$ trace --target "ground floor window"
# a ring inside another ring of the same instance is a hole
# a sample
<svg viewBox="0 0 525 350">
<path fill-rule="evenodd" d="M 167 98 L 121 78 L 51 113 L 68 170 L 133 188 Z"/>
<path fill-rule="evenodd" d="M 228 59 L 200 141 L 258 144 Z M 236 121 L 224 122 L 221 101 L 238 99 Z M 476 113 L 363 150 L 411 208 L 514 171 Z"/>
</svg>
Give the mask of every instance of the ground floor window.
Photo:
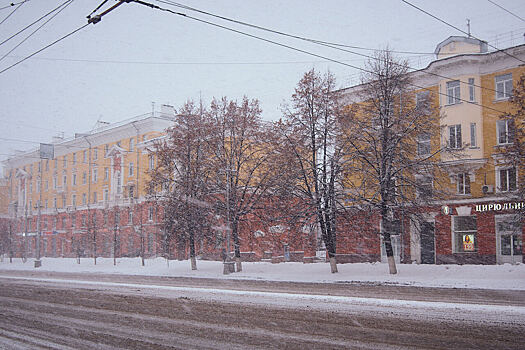
<svg viewBox="0 0 525 350">
<path fill-rule="evenodd" d="M 477 220 L 476 216 L 454 216 L 453 219 L 454 251 L 458 253 L 467 252 L 473 252 L 477 251 Z"/>
</svg>

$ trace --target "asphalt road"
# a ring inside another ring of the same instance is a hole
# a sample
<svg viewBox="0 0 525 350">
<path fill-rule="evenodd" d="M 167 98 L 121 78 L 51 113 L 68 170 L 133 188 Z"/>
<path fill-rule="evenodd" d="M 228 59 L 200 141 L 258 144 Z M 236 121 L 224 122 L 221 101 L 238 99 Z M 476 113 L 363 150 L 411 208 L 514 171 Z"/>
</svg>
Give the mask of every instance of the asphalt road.
<svg viewBox="0 0 525 350">
<path fill-rule="evenodd" d="M 310 349 L 523 349 L 523 335 L 525 331 L 525 293 L 521 291 L 504 291 L 449 289 L 347 284 L 320 284 L 107 275 L 24 272 L 0 271 L 0 349 Z"/>
</svg>

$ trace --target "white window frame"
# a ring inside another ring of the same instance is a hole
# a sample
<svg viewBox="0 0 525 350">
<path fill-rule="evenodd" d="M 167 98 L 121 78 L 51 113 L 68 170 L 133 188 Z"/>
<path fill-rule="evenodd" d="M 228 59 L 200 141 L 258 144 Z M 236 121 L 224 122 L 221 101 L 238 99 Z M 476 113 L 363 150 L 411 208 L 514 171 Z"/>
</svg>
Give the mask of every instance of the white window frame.
<svg viewBox="0 0 525 350">
<path fill-rule="evenodd" d="M 512 96 L 513 90 L 512 73 L 506 73 L 508 74 L 504 74 L 496 76 L 495 77 L 495 91 L 496 89 L 495 96 L 496 100 L 503 100 L 507 99 Z"/>
<path fill-rule="evenodd" d="M 470 123 L 470 148 L 477 148 L 477 127 L 476 123 Z"/>
<path fill-rule="evenodd" d="M 452 125 L 448 127 L 448 137 L 449 141 L 448 143 L 450 148 L 453 149 L 461 149 L 462 147 L 462 139 L 461 124 L 455 124 L 457 125 Z M 453 145 L 452 141 L 452 130 L 454 130 L 454 136 L 453 134 L 454 143 Z"/>
<path fill-rule="evenodd" d="M 471 193 L 471 183 L 470 174 L 468 173 L 461 173 L 456 175 L 456 193 L 459 195 L 470 195 Z M 468 193 L 466 190 L 468 187 Z"/>
<path fill-rule="evenodd" d="M 499 145 L 508 145 L 513 144 L 512 126 L 513 120 L 511 119 L 504 119 L 496 121 L 496 125 L 497 143 Z M 504 138 L 502 141 L 501 134 L 501 128 L 503 127 L 505 128 L 504 133 Z"/>
<path fill-rule="evenodd" d="M 446 82 L 447 98 L 447 105 L 450 105 L 459 104 L 461 101 L 460 84 L 460 80 L 454 80 L 452 81 Z"/>
<path fill-rule="evenodd" d="M 512 192 L 516 191 L 518 188 L 518 169 L 515 167 L 508 166 L 504 167 L 496 167 L 495 172 L 496 170 L 496 186 L 497 192 L 501 193 Z M 509 184 L 510 186 L 509 177 L 509 170 L 510 170 L 514 168 L 515 176 L 514 180 L 516 189 L 511 190 Z M 506 172 L 505 177 L 506 175 L 507 188 L 502 190 L 501 185 L 501 174 L 502 170 Z"/>
<path fill-rule="evenodd" d="M 469 101 L 471 102 L 475 102 L 475 89 L 474 82 L 475 82 L 474 78 L 468 78 L 469 94 Z"/>
<path fill-rule="evenodd" d="M 460 217 L 462 216 L 452 216 L 451 228 L 452 252 L 458 254 L 467 254 L 478 253 L 479 249 L 477 240 L 479 239 L 478 230 L 477 219 L 477 215 L 466 215 L 469 217 L 474 217 L 476 221 L 476 231 L 471 230 L 461 231 L 456 231 L 456 218 Z M 457 246 L 456 233 L 464 234 L 463 233 L 469 234 L 470 233 L 474 234 L 474 244 L 475 248 L 474 251 L 463 251 L 462 246 L 461 249 Z"/>
</svg>

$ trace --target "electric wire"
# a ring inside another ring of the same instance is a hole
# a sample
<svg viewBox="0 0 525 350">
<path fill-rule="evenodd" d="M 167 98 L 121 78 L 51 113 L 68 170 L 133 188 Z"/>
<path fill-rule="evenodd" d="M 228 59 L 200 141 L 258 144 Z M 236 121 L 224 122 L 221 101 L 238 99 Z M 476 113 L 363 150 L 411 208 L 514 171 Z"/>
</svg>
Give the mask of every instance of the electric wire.
<svg viewBox="0 0 525 350">
<path fill-rule="evenodd" d="M 487 1 L 503 10 L 508 13 L 524 22 L 525 22 L 525 19 L 524 19 L 518 15 L 505 8 L 491 0 L 487 0 Z"/>
<path fill-rule="evenodd" d="M 179 3 L 173 1 L 161 0 L 156 0 L 157 2 L 178 7 L 222 19 L 223 20 L 228 21 L 257 29 L 267 31 L 272 33 L 286 36 L 314 43 L 320 43 L 334 46 L 350 48 L 371 51 L 378 51 L 378 48 L 371 48 L 359 46 L 336 43 L 303 37 L 267 28 L 249 23 L 222 16 L 192 7 Z M 399 51 L 393 50 L 390 52 L 397 53 L 405 54 L 426 55 L 433 55 L 434 53 L 427 52 Z"/>
<path fill-rule="evenodd" d="M 146 5 L 158 10 L 166 12 L 189 19 L 230 31 L 249 37 L 299 52 L 331 62 L 342 65 L 371 74 L 376 74 L 369 70 L 331 58 L 311 52 L 285 44 L 277 42 L 276 41 L 261 37 L 235 29 L 211 22 L 169 9 L 163 8 L 159 6 L 151 4 Z M 472 102 L 465 99 L 459 98 L 457 100 L 495 111 L 502 114 L 508 113 L 507 112 L 488 106 L 476 102 Z M 417 88 L 435 93 L 442 96 L 449 96 L 448 94 L 439 91 L 435 92 L 429 88 L 418 85 L 419 84 L 410 83 L 410 85 Z M 131 0 L 129 1 L 141 4 L 145 4 L 143 1 Z"/>
<path fill-rule="evenodd" d="M 401 1 L 423 13 L 437 20 L 442 23 L 455 29 L 468 36 L 478 40 L 483 41 L 469 33 L 468 33 L 454 25 L 449 23 L 442 19 L 419 7 L 413 4 L 406 0 L 401 0 Z M 513 55 L 490 44 L 487 43 L 487 45 L 493 48 L 498 51 L 502 52 L 510 57 L 511 57 L 525 64 L 525 60 L 520 59 L 520 58 Z"/>
<path fill-rule="evenodd" d="M 0 25 L 2 24 L 22 6 L 25 2 L 20 2 L 22 3 L 19 3 L 17 7 L 6 16 L 0 23 Z"/>
<path fill-rule="evenodd" d="M 373 60 L 378 60 L 377 57 L 353 51 L 340 47 L 341 45 L 303 37 L 275 30 L 260 26 L 237 20 L 218 15 L 171 1 L 163 0 L 157 0 L 157 2 L 165 3 L 174 6 L 205 14 L 214 17 L 253 28 L 296 39 L 309 42 L 326 47 L 360 56 Z M 418 71 L 425 74 L 449 80 L 456 80 L 456 79 L 436 73 L 411 67 L 407 65 L 407 68 L 413 71 Z M 461 84 L 472 86 L 487 90 L 494 92 L 498 92 L 496 90 L 489 87 L 482 86 L 478 84 L 470 84 L 467 81 L 459 80 Z M 404 67 L 405 65 L 395 62 L 394 63 L 395 65 Z M 400 51 L 389 51 L 395 53 Z M 346 45 L 345 47 L 354 47 Z"/>
<path fill-rule="evenodd" d="M 2 10 L 18 5 L 29 1 L 31 0 L 23 0 L 25 1 L 21 1 L 17 3 L 12 3 L 9 5 L 2 7 L 0 7 L 0 10 Z"/>
<path fill-rule="evenodd" d="M 1 61 L 25 42 L 47 24 L 54 18 L 69 6 L 74 0 L 68 0 L 66 5 L 61 8 L 61 9 L 48 19 L 41 25 L 38 27 L 31 33 L 25 38 L 11 49 L 11 50 L 6 53 L 1 57 L 0 56 L 0 61 Z"/>
<path fill-rule="evenodd" d="M 87 23 L 71 32 L 65 35 L 49 44 L 38 50 L 28 56 L 1 70 L 0 73 L 1 74 L 21 63 L 41 52 L 50 47 L 65 39 L 83 29 L 89 25 L 91 23 Z"/>
<path fill-rule="evenodd" d="M 74 0 L 67 0 L 54 9 L 50 11 L 22 29 L 8 38 L 1 42 L 0 41 L 0 46 L 4 44 L 18 35 L 32 26 L 59 9 L 59 8 L 63 6 L 67 3 L 72 1 Z"/>
</svg>

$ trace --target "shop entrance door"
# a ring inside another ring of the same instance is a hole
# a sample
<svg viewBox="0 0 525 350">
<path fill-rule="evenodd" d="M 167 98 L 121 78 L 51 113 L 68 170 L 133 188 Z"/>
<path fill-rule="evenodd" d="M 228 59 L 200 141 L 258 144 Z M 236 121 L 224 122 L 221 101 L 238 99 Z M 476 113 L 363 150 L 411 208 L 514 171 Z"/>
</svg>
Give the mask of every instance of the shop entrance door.
<svg viewBox="0 0 525 350">
<path fill-rule="evenodd" d="M 523 261 L 522 252 L 522 232 L 521 225 L 514 215 L 496 216 L 496 233 L 497 263 L 500 264 L 509 263 L 514 264 Z"/>
<path fill-rule="evenodd" d="M 434 224 L 430 222 L 425 222 L 421 224 L 421 236 L 420 240 L 421 248 L 421 264 L 435 264 L 435 241 L 434 228 Z"/>
</svg>

